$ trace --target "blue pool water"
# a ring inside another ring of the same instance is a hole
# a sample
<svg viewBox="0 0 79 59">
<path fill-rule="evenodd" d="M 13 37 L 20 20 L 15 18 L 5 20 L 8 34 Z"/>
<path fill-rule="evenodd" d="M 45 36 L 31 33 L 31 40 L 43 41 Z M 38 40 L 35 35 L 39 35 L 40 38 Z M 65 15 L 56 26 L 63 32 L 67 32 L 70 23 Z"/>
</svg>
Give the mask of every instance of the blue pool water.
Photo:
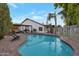
<svg viewBox="0 0 79 59">
<path fill-rule="evenodd" d="M 65 42 L 61 41 L 59 37 L 55 35 L 36 35 L 32 34 L 34 35 L 28 35 L 26 39 L 26 42 L 20 46 L 19 51 L 20 55 L 27 56 L 69 56 L 73 55 L 73 51 L 71 47 L 67 44 Z"/>
</svg>

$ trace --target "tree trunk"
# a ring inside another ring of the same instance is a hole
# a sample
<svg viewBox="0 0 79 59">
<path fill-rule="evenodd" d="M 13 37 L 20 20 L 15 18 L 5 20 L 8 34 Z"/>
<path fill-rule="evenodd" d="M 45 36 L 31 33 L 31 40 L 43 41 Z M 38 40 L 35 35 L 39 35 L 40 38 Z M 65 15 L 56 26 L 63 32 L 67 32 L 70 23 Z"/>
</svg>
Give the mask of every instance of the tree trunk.
<svg viewBox="0 0 79 59">
<path fill-rule="evenodd" d="M 54 19 L 55 21 L 55 34 L 57 34 L 57 23 L 56 14 L 54 18 L 56 19 Z"/>
</svg>

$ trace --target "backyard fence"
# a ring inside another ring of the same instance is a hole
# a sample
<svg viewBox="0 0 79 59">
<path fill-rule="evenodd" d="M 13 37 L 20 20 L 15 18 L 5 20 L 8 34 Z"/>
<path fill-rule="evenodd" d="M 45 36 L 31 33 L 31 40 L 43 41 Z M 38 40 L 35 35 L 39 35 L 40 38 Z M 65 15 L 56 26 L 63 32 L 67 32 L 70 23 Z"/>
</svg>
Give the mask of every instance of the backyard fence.
<svg viewBox="0 0 79 59">
<path fill-rule="evenodd" d="M 59 27 L 57 33 L 57 34 L 69 37 L 75 39 L 79 40 L 79 25 L 72 25 L 74 26 L 69 26 Z"/>
</svg>

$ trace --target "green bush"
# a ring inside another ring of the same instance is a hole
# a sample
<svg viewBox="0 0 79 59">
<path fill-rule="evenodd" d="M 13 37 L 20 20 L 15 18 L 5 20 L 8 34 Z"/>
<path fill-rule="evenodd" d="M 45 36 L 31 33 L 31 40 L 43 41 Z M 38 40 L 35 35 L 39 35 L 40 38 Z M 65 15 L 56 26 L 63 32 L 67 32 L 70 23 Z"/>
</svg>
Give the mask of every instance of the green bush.
<svg viewBox="0 0 79 59">
<path fill-rule="evenodd" d="M 0 39 L 2 39 L 3 38 L 5 34 L 9 32 L 12 26 L 12 22 L 11 21 L 9 9 L 7 4 L 5 3 L 0 3 Z"/>
<path fill-rule="evenodd" d="M 33 28 L 33 32 L 36 32 L 38 30 L 34 29 Z"/>
</svg>

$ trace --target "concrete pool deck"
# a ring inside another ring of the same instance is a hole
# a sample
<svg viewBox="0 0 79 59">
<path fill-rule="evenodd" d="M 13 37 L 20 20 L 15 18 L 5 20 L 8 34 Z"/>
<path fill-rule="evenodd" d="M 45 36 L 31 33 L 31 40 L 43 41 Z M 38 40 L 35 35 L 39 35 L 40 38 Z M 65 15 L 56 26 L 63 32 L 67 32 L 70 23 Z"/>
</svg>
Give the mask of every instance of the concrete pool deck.
<svg viewBox="0 0 79 59">
<path fill-rule="evenodd" d="M 0 56 L 19 56 L 21 54 L 18 53 L 18 49 L 21 44 L 25 41 L 25 35 L 23 34 L 16 34 L 20 36 L 20 38 L 12 42 L 11 40 L 14 38 L 12 36 L 8 36 L 8 35 L 3 38 L 5 39 L 0 40 Z"/>
<path fill-rule="evenodd" d="M 11 39 L 12 41 L 12 36 L 7 35 L 7 36 L 4 37 L 4 39 L 0 40 L 0 56 L 20 56 L 19 52 L 18 54 L 18 49 L 20 45 L 24 43 L 26 39 L 25 40 L 26 36 L 27 35 L 22 34 L 18 34 L 20 37 L 21 38 L 12 42 Z M 79 40 L 75 40 L 67 37 L 60 36 L 62 40 L 66 42 L 71 45 L 74 50 L 73 56 L 79 56 Z M 50 35 L 52 35 L 51 33 Z"/>
</svg>

